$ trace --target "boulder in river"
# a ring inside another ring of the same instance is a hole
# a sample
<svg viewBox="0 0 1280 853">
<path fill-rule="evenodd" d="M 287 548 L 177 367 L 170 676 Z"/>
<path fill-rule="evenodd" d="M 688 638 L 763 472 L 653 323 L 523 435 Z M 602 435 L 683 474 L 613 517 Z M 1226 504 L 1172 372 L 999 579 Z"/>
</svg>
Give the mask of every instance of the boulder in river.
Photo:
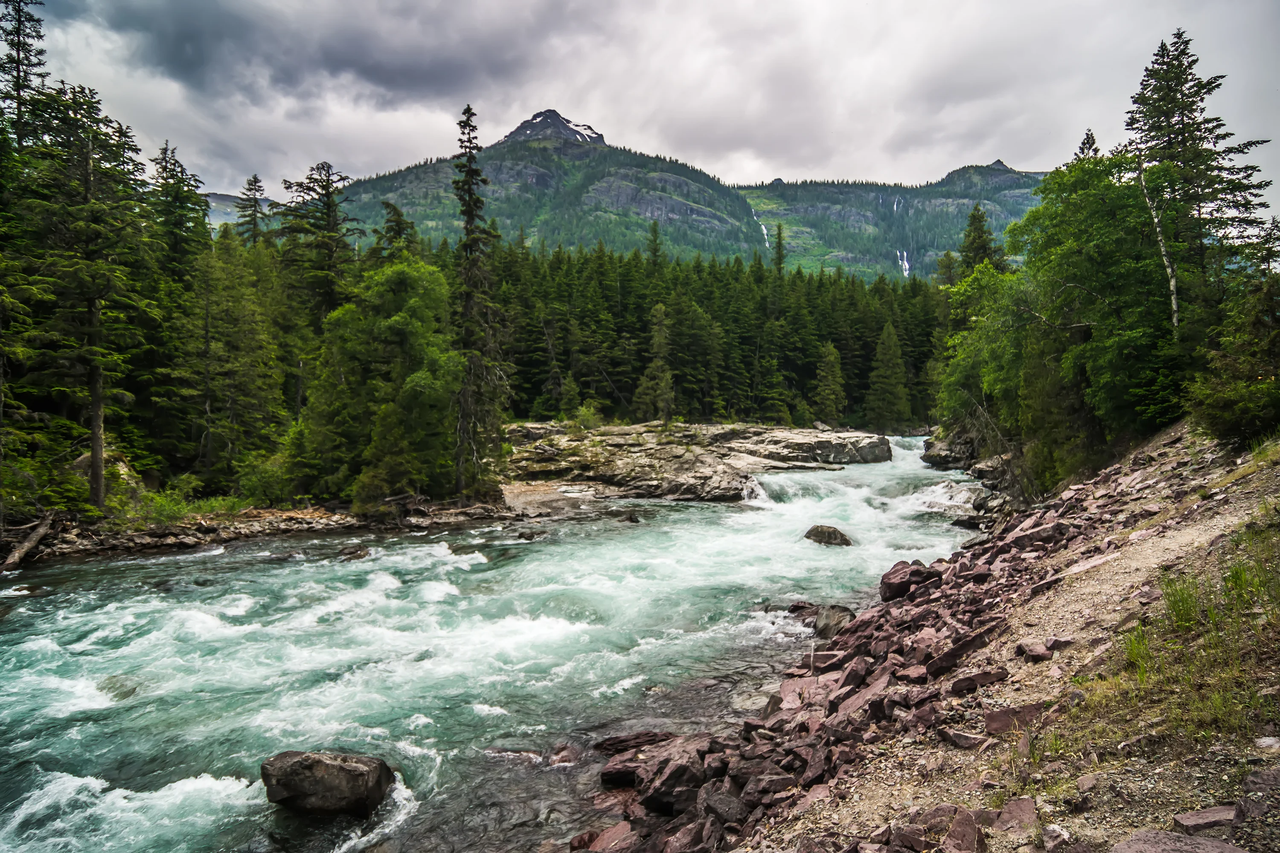
<svg viewBox="0 0 1280 853">
<path fill-rule="evenodd" d="M 394 775 L 384 760 L 365 756 L 293 751 L 286 751 L 266 760 L 261 766 L 261 774 L 269 801 L 301 813 L 322 815 L 347 814 L 368 818 L 382 801 L 394 781 Z"/>
<path fill-rule="evenodd" d="M 854 544 L 853 540 L 837 528 L 826 525 L 814 525 L 805 533 L 805 538 L 823 545 L 850 546 Z"/>
</svg>

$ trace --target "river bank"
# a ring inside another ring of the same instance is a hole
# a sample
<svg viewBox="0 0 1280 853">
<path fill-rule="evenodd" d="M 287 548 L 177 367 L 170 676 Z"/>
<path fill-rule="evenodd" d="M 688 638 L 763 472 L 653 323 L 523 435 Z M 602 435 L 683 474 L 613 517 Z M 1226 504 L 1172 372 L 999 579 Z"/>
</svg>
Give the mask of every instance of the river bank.
<svg viewBox="0 0 1280 853">
<path fill-rule="evenodd" d="M 898 563 L 880 580 L 880 604 L 853 615 L 816 607 L 808 614 L 826 640 L 803 658 L 757 715 L 743 720 L 737 737 L 681 737 L 611 757 L 602 772 L 602 783 L 620 791 L 619 823 L 575 840 L 570 849 L 680 853 L 728 849 L 816 853 L 944 850 L 959 853 L 1022 851 L 1246 851 L 1268 853 L 1280 848 L 1274 808 L 1280 781 L 1280 743 L 1274 738 L 1280 680 L 1272 647 L 1244 677 L 1261 683 L 1240 687 L 1252 715 L 1230 730 L 1186 732 L 1186 721 L 1163 708 L 1174 700 L 1142 694 L 1149 675 L 1133 670 L 1136 651 L 1165 620 L 1164 589 L 1212 588 L 1242 524 L 1275 524 L 1255 516 L 1280 490 L 1274 452 L 1260 460 L 1228 453 L 1178 427 L 1160 435 L 1112 468 L 1001 524 L 978 544 L 927 565 Z M 1275 613 L 1258 606 L 1245 612 L 1260 625 L 1274 625 Z M 1231 702 L 1219 692 L 1204 701 Z"/>
<path fill-rule="evenodd" d="M 892 456 L 886 437 L 862 432 L 768 427 L 742 424 L 694 425 L 653 423 L 630 426 L 609 426 L 588 430 L 558 423 L 519 423 L 506 429 L 513 449 L 501 470 L 503 501 L 467 506 L 426 501 L 410 496 L 388 500 L 388 518 L 359 517 L 338 509 L 247 509 L 232 516 L 194 516 L 180 523 L 137 530 L 122 530 L 73 518 L 56 518 L 24 557 L 28 562 L 127 553 L 148 553 L 214 547 L 241 540 L 302 534 L 368 531 L 395 533 L 408 531 L 439 532 L 477 524 L 560 518 L 607 511 L 599 499 L 630 498 L 736 502 L 749 498 L 755 474 L 795 470 L 831 470 L 847 464 L 884 462 Z M 28 533 L 22 528 L 7 531 L 8 549 L 21 548 Z"/>
</svg>

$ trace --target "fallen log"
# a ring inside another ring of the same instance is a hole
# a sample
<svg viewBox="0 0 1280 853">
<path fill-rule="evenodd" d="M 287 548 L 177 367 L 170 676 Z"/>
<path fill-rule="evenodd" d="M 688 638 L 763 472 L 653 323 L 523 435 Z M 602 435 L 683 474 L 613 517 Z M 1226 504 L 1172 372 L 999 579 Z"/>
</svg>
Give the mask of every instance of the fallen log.
<svg viewBox="0 0 1280 853">
<path fill-rule="evenodd" d="M 41 519 L 37 526 L 22 543 L 16 546 L 9 554 L 0 568 L 9 569 L 18 564 L 31 550 L 37 546 L 50 529 L 53 521 L 53 516 L 50 514 Z"/>
</svg>

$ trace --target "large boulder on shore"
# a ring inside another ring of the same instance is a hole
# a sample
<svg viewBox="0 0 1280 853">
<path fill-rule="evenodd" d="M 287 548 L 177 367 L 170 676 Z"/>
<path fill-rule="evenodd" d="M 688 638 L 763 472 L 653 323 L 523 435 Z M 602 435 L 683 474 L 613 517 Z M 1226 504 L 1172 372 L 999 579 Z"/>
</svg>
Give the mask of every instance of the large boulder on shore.
<svg viewBox="0 0 1280 853">
<path fill-rule="evenodd" d="M 918 561 L 909 562 L 900 561 L 882 576 L 879 587 L 882 601 L 889 602 L 906 596 L 913 587 L 942 577 L 942 570 L 934 566 L 926 566 Z"/>
<path fill-rule="evenodd" d="M 300 813 L 322 815 L 348 814 L 367 818 L 380 804 L 394 781 L 394 775 L 384 760 L 365 756 L 293 751 L 286 751 L 266 760 L 261 766 L 261 774 L 269 801 Z"/>
<path fill-rule="evenodd" d="M 806 533 L 804 538 L 822 545 L 845 546 L 850 546 L 854 544 L 853 540 L 837 528 L 826 525 L 813 525 Z"/>
</svg>

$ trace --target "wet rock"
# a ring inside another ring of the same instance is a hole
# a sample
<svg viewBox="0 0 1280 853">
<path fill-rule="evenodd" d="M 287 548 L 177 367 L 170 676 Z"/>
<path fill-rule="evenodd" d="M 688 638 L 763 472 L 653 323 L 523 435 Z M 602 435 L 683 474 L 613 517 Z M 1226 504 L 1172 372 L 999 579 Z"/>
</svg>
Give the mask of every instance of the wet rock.
<svg viewBox="0 0 1280 853">
<path fill-rule="evenodd" d="M 365 756 L 291 751 L 286 751 L 266 760 L 260 768 L 269 801 L 298 812 L 309 814 L 349 814 L 367 818 L 382 801 L 395 778 L 388 765 L 380 759 Z"/>
<path fill-rule="evenodd" d="M 957 438 L 945 439 L 935 435 L 925 440 L 925 449 L 920 459 L 926 464 L 942 470 L 961 470 L 971 465 L 977 456 L 971 443 Z"/>
<path fill-rule="evenodd" d="M 339 551 L 339 558 L 344 562 L 357 561 L 369 557 L 371 552 L 367 547 L 359 546 L 350 546 L 344 548 Z"/>
<path fill-rule="evenodd" d="M 634 849 L 639 843 L 641 839 L 638 833 L 632 830 L 631 824 L 625 820 L 600 833 L 587 849 L 593 853 L 608 851 L 612 853 L 623 853 Z"/>
<path fill-rule="evenodd" d="M 590 846 L 598 839 L 601 833 L 598 831 L 592 830 L 580 834 L 571 839 L 569 846 L 569 850 L 574 853 L 574 851 L 589 850 Z"/>
<path fill-rule="evenodd" d="M 554 767 L 571 765 L 577 763 L 582 757 L 582 750 L 573 744 L 565 743 L 557 745 L 552 749 L 547 758 L 548 765 Z"/>
<path fill-rule="evenodd" d="M 879 587 L 881 599 L 886 602 L 897 600 L 907 595 L 913 586 L 923 584 L 943 576 L 943 571 L 937 568 L 927 567 L 918 561 L 912 562 L 900 561 L 882 576 Z"/>
<path fill-rule="evenodd" d="M 606 738 L 593 744 L 593 749 L 605 755 L 614 756 L 624 752 L 669 741 L 676 737 L 674 733 L 666 732 L 642 731 L 637 733 Z"/>
<path fill-rule="evenodd" d="M 837 546 L 854 546 L 854 541 L 840 530 L 834 527 L 826 525 L 813 525 L 806 533 L 804 538 L 822 545 Z"/>
<path fill-rule="evenodd" d="M 1240 848 L 1222 841 L 1208 838 L 1189 836 L 1154 830 L 1143 830 L 1135 833 L 1126 840 L 1112 847 L 1110 853 L 1246 853 Z"/>
<path fill-rule="evenodd" d="M 1190 835 L 1209 829 L 1232 824 L 1236 815 L 1236 807 L 1232 805 L 1215 807 L 1188 813 L 1175 815 L 1172 819 L 1174 829 L 1179 832 Z"/>
</svg>

